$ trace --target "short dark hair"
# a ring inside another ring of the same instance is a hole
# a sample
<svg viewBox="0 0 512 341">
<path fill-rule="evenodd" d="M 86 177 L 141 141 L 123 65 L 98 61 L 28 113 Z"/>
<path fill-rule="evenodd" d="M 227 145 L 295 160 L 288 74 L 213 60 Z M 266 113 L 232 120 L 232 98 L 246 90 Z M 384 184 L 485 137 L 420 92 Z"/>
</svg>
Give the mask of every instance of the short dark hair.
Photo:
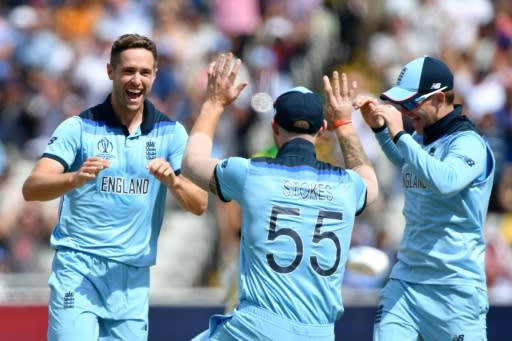
<svg viewBox="0 0 512 341">
<path fill-rule="evenodd" d="M 141 48 L 151 51 L 153 55 L 155 62 L 155 68 L 157 62 L 158 54 L 156 44 L 150 38 L 137 34 L 125 34 L 120 36 L 117 40 L 113 42 L 111 50 L 110 59 L 110 64 L 114 67 L 119 63 L 120 59 L 120 54 L 124 51 L 128 49 Z"/>
<path fill-rule="evenodd" d="M 454 90 L 449 90 L 444 92 L 445 94 L 447 104 L 451 105 L 452 104 L 454 103 L 455 98 L 455 94 Z"/>
</svg>

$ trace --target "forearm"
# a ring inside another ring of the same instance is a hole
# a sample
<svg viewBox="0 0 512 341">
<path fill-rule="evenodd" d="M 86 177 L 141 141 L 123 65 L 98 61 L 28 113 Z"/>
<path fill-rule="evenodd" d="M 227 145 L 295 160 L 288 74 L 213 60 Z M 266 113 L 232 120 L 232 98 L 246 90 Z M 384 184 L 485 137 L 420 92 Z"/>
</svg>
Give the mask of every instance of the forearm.
<svg viewBox="0 0 512 341">
<path fill-rule="evenodd" d="M 22 190 L 25 201 L 48 201 L 59 197 L 75 188 L 73 184 L 73 173 L 52 174 L 33 172 L 26 180 L 23 185 Z"/>
<path fill-rule="evenodd" d="M 203 105 L 200 113 L 191 131 L 185 152 L 182 164 L 182 174 L 203 189 L 209 191 L 209 184 L 216 164 L 218 160 L 212 158 L 211 154 L 213 146 L 213 137 L 219 120 L 224 109 L 222 105 L 206 101 Z"/>
<path fill-rule="evenodd" d="M 401 152 L 406 162 L 427 187 L 443 195 L 452 195 L 459 192 L 465 188 L 486 170 L 487 149 L 483 141 L 470 136 L 460 136 L 456 139 L 451 141 L 449 150 L 441 160 L 429 154 L 427 150 L 422 149 L 420 145 L 416 143 L 409 134 L 400 138 L 397 147 Z"/>
<path fill-rule="evenodd" d="M 182 162 L 182 174 L 201 188 L 207 191 L 210 189 L 209 184 L 218 160 L 214 159 L 210 156 L 213 143 L 211 137 L 204 133 L 198 132 L 192 134 L 189 138 Z"/>
<path fill-rule="evenodd" d="M 344 163 L 346 167 L 352 169 L 358 166 L 363 165 L 367 165 L 371 166 L 371 163 L 366 153 L 363 148 L 359 138 L 356 133 L 354 126 L 352 124 L 348 124 L 339 127 L 334 130 L 338 139 L 341 150 L 343 154 Z"/>
<path fill-rule="evenodd" d="M 396 166 L 400 168 L 404 164 L 404 159 L 401 153 L 389 135 L 387 128 L 377 131 L 374 130 L 375 136 L 382 150 L 388 159 Z"/>
<path fill-rule="evenodd" d="M 224 110 L 224 107 L 220 103 L 207 100 L 203 104 L 200 112 L 193 126 L 190 135 L 199 132 L 205 133 L 207 135 L 213 140 L 216 128 L 219 121 Z"/>
<path fill-rule="evenodd" d="M 197 215 L 201 215 L 206 210 L 208 201 L 208 193 L 197 186 L 188 179 L 183 176 L 178 176 L 174 179 L 174 183 L 171 185 L 168 184 L 167 186 L 173 194 L 176 199 L 182 208 L 188 211 Z"/>
<path fill-rule="evenodd" d="M 335 129 L 335 130 L 343 156 L 344 162 L 346 167 L 355 171 L 363 178 L 367 186 L 367 205 L 375 201 L 378 195 L 378 187 L 377 178 L 371 162 L 363 148 L 359 138 L 356 133 L 354 126 L 351 123 L 346 125 L 343 125 Z"/>
</svg>

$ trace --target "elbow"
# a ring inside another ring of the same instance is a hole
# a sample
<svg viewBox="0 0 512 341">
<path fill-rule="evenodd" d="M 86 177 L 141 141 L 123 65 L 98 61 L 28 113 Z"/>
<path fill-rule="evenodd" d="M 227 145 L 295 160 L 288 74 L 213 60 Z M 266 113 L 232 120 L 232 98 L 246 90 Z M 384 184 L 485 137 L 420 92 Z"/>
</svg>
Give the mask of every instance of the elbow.
<svg viewBox="0 0 512 341">
<path fill-rule="evenodd" d="M 378 190 L 378 186 L 376 186 L 376 188 L 372 190 L 368 190 L 367 195 L 366 205 L 368 206 L 372 204 L 377 201 L 379 195 Z"/>
<path fill-rule="evenodd" d="M 197 216 L 201 216 L 205 213 L 207 209 L 207 205 L 206 205 L 199 207 L 196 209 L 190 212 Z"/>
<path fill-rule="evenodd" d="M 377 201 L 379 194 L 379 185 L 376 176 L 372 176 L 367 178 L 366 185 L 367 185 L 366 202 L 367 205 L 370 205 Z"/>
<path fill-rule="evenodd" d="M 204 196 L 205 197 L 201 199 L 197 205 L 196 205 L 192 208 L 190 210 L 191 213 L 197 216 L 199 216 L 203 215 L 206 211 L 208 207 L 208 195 L 206 191 Z"/>
<path fill-rule="evenodd" d="M 366 186 L 366 205 L 370 205 L 377 201 L 379 194 L 379 185 L 377 177 L 375 173 L 372 168 L 370 168 L 371 172 L 369 172 L 363 176 Z"/>
<path fill-rule="evenodd" d="M 34 194 L 26 184 L 27 183 L 24 183 L 22 189 L 22 195 L 25 201 L 29 202 L 30 201 L 34 201 L 38 199 L 34 196 Z"/>
<path fill-rule="evenodd" d="M 452 196 L 456 194 L 460 191 L 460 189 L 454 188 L 450 188 L 441 186 L 441 187 L 435 189 L 441 196 L 448 197 Z"/>
<path fill-rule="evenodd" d="M 444 197 L 449 197 L 454 195 L 461 191 L 464 188 L 460 185 L 456 185 L 454 181 L 444 181 L 440 182 L 432 183 L 431 186 L 432 190 L 440 195 Z"/>
</svg>

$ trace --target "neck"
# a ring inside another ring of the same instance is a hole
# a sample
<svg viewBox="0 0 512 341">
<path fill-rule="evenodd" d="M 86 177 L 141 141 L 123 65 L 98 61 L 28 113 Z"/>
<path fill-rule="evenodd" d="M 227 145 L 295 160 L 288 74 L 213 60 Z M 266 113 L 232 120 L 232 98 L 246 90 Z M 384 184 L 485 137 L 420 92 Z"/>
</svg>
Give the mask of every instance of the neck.
<svg viewBox="0 0 512 341">
<path fill-rule="evenodd" d="M 288 131 L 280 127 L 276 124 L 273 128 L 274 136 L 274 140 L 277 146 L 281 146 L 286 143 L 292 140 L 297 138 L 301 138 L 306 140 L 314 144 L 316 139 L 316 133 L 315 135 L 307 134 L 302 134 Z"/>
<path fill-rule="evenodd" d="M 446 105 L 441 107 L 440 106 L 437 116 L 438 120 L 442 119 L 443 118 L 452 112 L 453 112 L 454 108 L 454 106 L 452 105 Z"/>
<path fill-rule="evenodd" d="M 128 118 L 120 121 L 127 127 L 127 128 L 130 133 L 131 133 L 141 124 L 143 115 L 141 114 L 143 113 L 137 113 Z"/>
<path fill-rule="evenodd" d="M 142 106 L 139 110 L 135 111 L 131 111 L 120 107 L 116 102 L 112 96 L 112 106 L 119 120 L 123 125 L 127 127 L 128 131 L 131 133 L 142 123 L 144 107 Z"/>
</svg>

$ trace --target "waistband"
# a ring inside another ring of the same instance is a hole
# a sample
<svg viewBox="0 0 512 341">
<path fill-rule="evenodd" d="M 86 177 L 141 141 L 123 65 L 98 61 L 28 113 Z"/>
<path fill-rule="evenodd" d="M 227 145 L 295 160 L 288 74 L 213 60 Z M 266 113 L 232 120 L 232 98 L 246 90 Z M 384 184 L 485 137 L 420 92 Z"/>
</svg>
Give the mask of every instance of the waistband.
<svg viewBox="0 0 512 341">
<path fill-rule="evenodd" d="M 250 315 L 255 316 L 269 324 L 274 326 L 278 329 L 292 333 L 296 335 L 320 338 L 325 338 L 334 340 L 334 324 L 306 324 L 288 319 L 268 310 L 243 301 L 236 309 L 239 315 L 249 314 Z"/>
</svg>

